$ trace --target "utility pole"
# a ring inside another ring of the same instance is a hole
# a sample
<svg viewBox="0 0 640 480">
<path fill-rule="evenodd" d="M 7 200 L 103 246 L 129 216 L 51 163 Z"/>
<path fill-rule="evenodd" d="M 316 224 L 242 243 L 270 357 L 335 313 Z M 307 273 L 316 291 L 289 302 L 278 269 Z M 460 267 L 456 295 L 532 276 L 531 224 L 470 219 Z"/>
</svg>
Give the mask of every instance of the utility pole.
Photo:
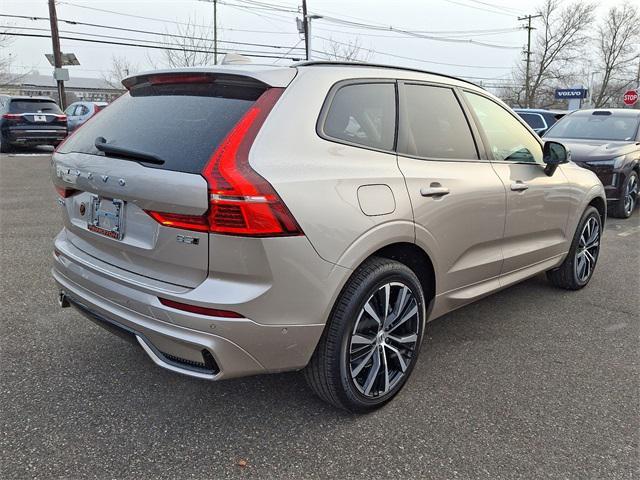
<svg viewBox="0 0 640 480">
<path fill-rule="evenodd" d="M 54 61 L 54 66 L 57 71 L 62 68 L 62 56 L 60 48 L 60 44 L 56 9 L 54 0 L 48 0 L 51 33 Z M 66 103 L 64 81 L 60 79 L 57 79 L 57 87 L 59 99 L 59 103 L 62 110 L 66 110 Z"/>
<path fill-rule="evenodd" d="M 217 65 L 218 61 L 217 56 L 218 58 L 217 47 L 217 0 L 213 0 L 213 18 L 214 26 L 213 30 L 214 40 L 213 38 L 214 46 L 214 65 Z"/>
<path fill-rule="evenodd" d="M 530 108 L 530 73 L 531 53 L 532 55 L 531 46 L 531 32 L 536 28 L 532 26 L 532 19 L 537 18 L 543 16 L 539 14 L 537 15 L 529 15 L 521 17 L 517 17 L 519 21 L 526 20 L 528 21 L 527 26 L 523 27 L 527 30 L 528 41 L 527 39 L 527 49 L 524 53 L 526 54 L 526 60 L 525 83 L 525 108 Z"/>
<path fill-rule="evenodd" d="M 303 22 L 303 26 L 305 45 L 305 56 L 307 61 L 310 60 L 311 54 L 309 32 L 310 28 L 310 24 L 307 12 L 307 5 L 306 0 L 302 0 Z"/>
</svg>

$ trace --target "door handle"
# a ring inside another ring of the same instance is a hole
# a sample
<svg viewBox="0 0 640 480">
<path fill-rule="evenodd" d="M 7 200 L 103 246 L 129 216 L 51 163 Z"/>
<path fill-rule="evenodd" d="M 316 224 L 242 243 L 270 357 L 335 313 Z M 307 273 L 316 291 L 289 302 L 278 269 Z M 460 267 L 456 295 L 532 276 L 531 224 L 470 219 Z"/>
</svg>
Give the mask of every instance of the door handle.
<svg viewBox="0 0 640 480">
<path fill-rule="evenodd" d="M 513 191 L 523 191 L 528 189 L 529 185 L 519 180 L 516 181 L 511 183 L 510 188 Z"/>
<path fill-rule="evenodd" d="M 423 187 L 420 190 L 420 194 L 424 197 L 440 197 L 449 194 L 450 192 L 448 188 L 440 186 L 436 186 L 432 184 L 429 188 Z"/>
</svg>

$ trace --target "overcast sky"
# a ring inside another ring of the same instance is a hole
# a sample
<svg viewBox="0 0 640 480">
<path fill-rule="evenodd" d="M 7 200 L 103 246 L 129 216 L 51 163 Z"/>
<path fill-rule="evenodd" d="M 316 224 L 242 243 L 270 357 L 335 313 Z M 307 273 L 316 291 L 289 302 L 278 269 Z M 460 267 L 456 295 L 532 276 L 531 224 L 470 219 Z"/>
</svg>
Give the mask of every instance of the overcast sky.
<svg viewBox="0 0 640 480">
<path fill-rule="evenodd" d="M 421 32 L 428 36 L 446 37 L 448 41 L 412 37 L 394 32 L 360 28 L 326 19 L 313 20 L 312 45 L 315 50 L 325 51 L 329 37 L 339 42 L 350 42 L 359 37 L 362 47 L 371 50 L 369 61 L 409 66 L 493 82 L 507 77 L 513 65 L 522 59 L 521 49 L 526 43 L 526 30 L 518 29 L 523 23 L 517 20 L 517 16 L 533 13 L 538 2 L 516 0 L 307 0 L 310 13 L 347 21 Z M 213 4 L 198 0 L 58 0 L 58 19 L 159 32 L 177 33 L 178 23 L 196 19 L 198 24 L 213 25 Z M 293 0 L 219 0 L 218 9 L 219 39 L 228 42 L 245 42 L 286 47 L 304 47 L 296 28 L 295 13 L 261 8 L 253 2 L 282 6 L 282 10 L 297 9 L 300 2 Z M 68 68 L 73 77 L 100 77 L 108 69 L 114 54 L 125 57 L 142 69 L 150 68 L 149 58 L 161 64 L 163 52 L 151 49 L 84 43 L 62 39 L 62 52 L 74 52 L 82 65 Z M 13 56 L 14 71 L 21 72 L 34 70 L 48 75 L 53 70 L 43 55 L 52 51 L 50 38 L 16 38 L 7 51 Z M 0 0 L 0 14 L 48 17 L 47 0 Z M 60 31 L 81 32 L 85 38 L 93 34 L 108 35 L 143 40 L 161 40 L 162 37 L 61 23 Z M 16 27 L 48 28 L 48 22 L 14 18 L 0 17 L 0 24 Z M 622 2 L 618 0 L 599 0 L 598 17 L 602 17 L 609 7 Z M 12 30 L 32 34 L 48 34 L 47 30 Z M 241 45 L 240 49 L 271 50 L 264 47 Z M 275 59 L 260 59 L 260 63 L 272 63 Z M 294 50 L 288 55 L 303 54 L 302 50 Z M 467 40 L 493 45 L 488 46 L 471 43 Z M 231 50 L 232 44 L 228 43 L 223 46 Z"/>
</svg>

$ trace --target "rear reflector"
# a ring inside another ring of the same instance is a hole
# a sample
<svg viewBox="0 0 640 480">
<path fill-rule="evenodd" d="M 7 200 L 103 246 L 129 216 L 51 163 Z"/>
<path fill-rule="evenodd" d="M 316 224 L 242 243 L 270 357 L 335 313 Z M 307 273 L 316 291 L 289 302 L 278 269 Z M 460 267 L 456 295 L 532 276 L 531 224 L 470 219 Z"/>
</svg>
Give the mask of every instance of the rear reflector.
<svg viewBox="0 0 640 480">
<path fill-rule="evenodd" d="M 162 212 L 148 211 L 144 211 L 159 223 L 164 226 L 189 230 L 205 232 L 208 232 L 209 228 L 206 216 L 186 215 Z"/>
<path fill-rule="evenodd" d="M 230 318 L 244 318 L 243 316 L 235 312 L 204 307 L 178 302 L 164 298 L 158 297 L 160 303 L 168 307 L 197 314 L 217 317 Z"/>
</svg>

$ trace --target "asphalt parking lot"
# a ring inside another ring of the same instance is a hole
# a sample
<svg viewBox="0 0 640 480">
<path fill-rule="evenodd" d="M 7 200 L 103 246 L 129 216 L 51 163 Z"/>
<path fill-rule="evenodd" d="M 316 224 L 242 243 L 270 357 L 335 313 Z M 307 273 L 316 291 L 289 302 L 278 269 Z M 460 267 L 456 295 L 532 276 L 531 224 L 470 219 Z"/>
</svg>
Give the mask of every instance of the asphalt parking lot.
<svg viewBox="0 0 640 480">
<path fill-rule="evenodd" d="M 353 416 L 333 409 L 312 396 L 299 372 L 212 383 L 180 376 L 156 367 L 141 350 L 100 329 L 72 309 L 59 309 L 50 273 L 52 240 L 60 225 L 55 194 L 48 177 L 49 155 L 44 152 L 28 155 L 0 155 L 1 320 L 0 325 L 0 478 L 7 478 L 307 478 L 573 478 L 586 479 L 637 478 L 640 474 L 640 357 L 640 215 L 637 209 L 632 220 L 608 220 L 599 264 L 590 286 L 576 293 L 553 289 L 541 275 L 429 324 L 423 350 L 411 381 L 392 404 L 368 416 Z"/>
</svg>

